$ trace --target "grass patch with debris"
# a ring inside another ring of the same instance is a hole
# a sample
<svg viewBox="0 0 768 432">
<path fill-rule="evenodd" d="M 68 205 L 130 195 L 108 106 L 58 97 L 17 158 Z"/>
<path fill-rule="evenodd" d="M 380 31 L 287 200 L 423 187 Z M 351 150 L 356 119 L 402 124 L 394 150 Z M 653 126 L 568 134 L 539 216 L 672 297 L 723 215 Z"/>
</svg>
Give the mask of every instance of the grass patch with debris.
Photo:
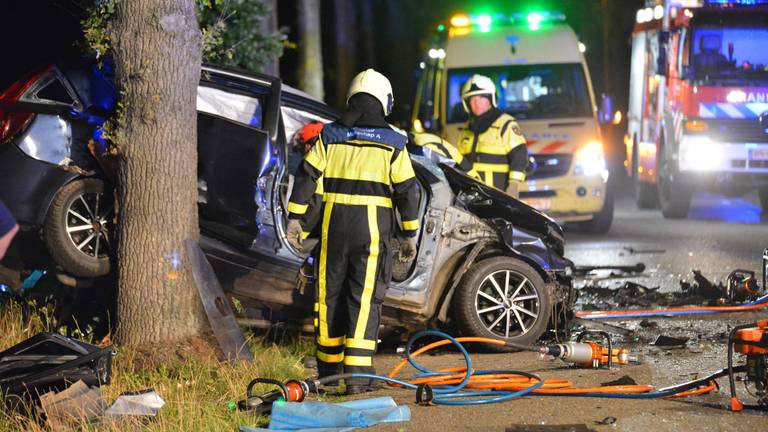
<svg viewBox="0 0 768 432">
<path fill-rule="evenodd" d="M 183 355 L 183 347 L 177 347 L 177 356 L 164 363 L 148 367 L 142 358 L 148 354 L 116 346 L 117 355 L 113 358 L 112 383 L 101 387 L 106 403 L 110 404 L 123 392 L 154 388 L 166 403 L 154 420 L 138 420 L 86 425 L 82 430 L 124 432 L 136 430 L 153 431 L 237 431 L 240 425 L 265 426 L 268 419 L 241 412 L 231 411 L 228 407 L 230 401 L 237 401 L 244 398 L 247 384 L 255 377 L 269 377 L 282 380 L 303 378 L 308 375 L 301 360 L 314 349 L 311 341 L 307 340 L 276 344 L 250 334 L 245 334 L 254 354 L 254 362 L 233 367 L 214 359 L 202 360 Z M 53 330 L 44 310 L 37 310 L 25 317 L 20 306 L 12 304 L 0 309 L 3 318 L 0 322 L 0 350 L 4 350 L 41 332 Z M 39 419 L 32 419 L 7 408 L 0 408 L 0 431 L 47 431 L 44 422 Z M 269 386 L 257 387 L 257 392 L 272 390 Z M 82 339 L 91 342 L 86 336 Z"/>
</svg>

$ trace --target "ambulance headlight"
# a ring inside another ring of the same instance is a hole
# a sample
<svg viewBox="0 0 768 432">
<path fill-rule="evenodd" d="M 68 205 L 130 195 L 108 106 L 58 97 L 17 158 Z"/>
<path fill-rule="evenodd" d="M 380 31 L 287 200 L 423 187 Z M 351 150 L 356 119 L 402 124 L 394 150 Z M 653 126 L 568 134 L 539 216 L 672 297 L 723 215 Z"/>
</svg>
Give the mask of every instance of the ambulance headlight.
<svg viewBox="0 0 768 432">
<path fill-rule="evenodd" d="M 681 169 L 690 170 L 705 171 L 717 169 L 721 164 L 725 157 L 723 147 L 706 136 L 692 136 L 684 138 L 680 151 L 680 165 Z"/>
<path fill-rule="evenodd" d="M 586 145 L 577 150 L 575 154 L 575 163 L 574 174 L 587 176 L 600 175 L 607 177 L 607 169 L 603 150 L 602 143 L 598 141 L 591 141 Z"/>
</svg>

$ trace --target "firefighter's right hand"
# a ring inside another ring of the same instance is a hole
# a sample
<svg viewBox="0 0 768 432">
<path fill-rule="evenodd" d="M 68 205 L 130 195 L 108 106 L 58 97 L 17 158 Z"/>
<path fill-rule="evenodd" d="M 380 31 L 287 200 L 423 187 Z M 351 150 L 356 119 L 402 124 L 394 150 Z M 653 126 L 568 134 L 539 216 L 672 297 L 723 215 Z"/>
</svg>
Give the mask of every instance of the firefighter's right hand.
<svg viewBox="0 0 768 432">
<path fill-rule="evenodd" d="M 298 220 L 294 219 L 289 219 L 287 227 L 286 235 L 288 243 L 294 248 L 298 250 L 298 251 L 302 251 L 301 239 L 303 230 Z"/>
</svg>

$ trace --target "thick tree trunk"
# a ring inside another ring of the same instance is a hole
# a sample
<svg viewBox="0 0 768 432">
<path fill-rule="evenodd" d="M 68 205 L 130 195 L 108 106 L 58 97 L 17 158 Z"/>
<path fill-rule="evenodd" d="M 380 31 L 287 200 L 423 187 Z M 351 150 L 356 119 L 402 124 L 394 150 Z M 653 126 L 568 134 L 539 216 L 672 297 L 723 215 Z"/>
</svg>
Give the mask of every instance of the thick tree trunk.
<svg viewBox="0 0 768 432">
<path fill-rule="evenodd" d="M 263 3 L 267 12 L 262 22 L 262 27 L 261 31 L 263 35 L 270 35 L 275 34 L 278 30 L 278 11 L 277 0 L 262 0 Z M 277 76 L 280 74 L 279 67 L 279 59 L 276 57 L 265 65 L 263 72 L 270 75 Z"/>
<path fill-rule="evenodd" d="M 184 239 L 198 239 L 196 175 L 196 96 L 201 64 L 201 35 L 195 15 L 194 0 L 131 0 L 118 2 L 114 24 L 114 43 L 117 85 L 120 90 L 123 113 L 117 145 L 121 156 L 118 174 L 118 196 L 120 207 L 118 259 L 119 265 L 118 321 L 117 342 L 130 345 L 176 342 L 200 333 L 206 323 L 184 248 Z"/>
<path fill-rule="evenodd" d="M 346 106 L 346 97 L 349 85 L 356 72 L 357 67 L 355 61 L 357 34 L 355 15 L 355 3 L 351 0 L 333 0 L 334 9 L 335 23 L 334 27 L 336 54 L 336 84 L 335 105 L 341 107 Z"/>
<path fill-rule="evenodd" d="M 299 0 L 298 7 L 299 51 L 299 65 L 298 78 L 300 88 L 318 99 L 324 99 L 322 46 L 321 45 L 320 0 Z"/>
</svg>

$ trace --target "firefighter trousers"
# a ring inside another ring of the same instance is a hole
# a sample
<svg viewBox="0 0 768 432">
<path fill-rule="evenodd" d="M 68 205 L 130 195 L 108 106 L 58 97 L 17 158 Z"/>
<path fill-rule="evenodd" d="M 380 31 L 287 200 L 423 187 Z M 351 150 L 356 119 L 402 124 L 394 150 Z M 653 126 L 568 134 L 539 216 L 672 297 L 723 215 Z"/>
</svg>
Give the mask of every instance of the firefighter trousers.
<svg viewBox="0 0 768 432">
<path fill-rule="evenodd" d="M 382 305 L 391 274 L 391 263 L 390 244 L 394 221 L 393 208 L 374 205 L 351 205 L 326 202 L 323 209 L 322 226 L 318 257 L 315 263 L 317 275 L 315 313 L 318 370 L 320 377 L 341 373 L 373 373 L 372 358 L 376 350 Z"/>
</svg>

